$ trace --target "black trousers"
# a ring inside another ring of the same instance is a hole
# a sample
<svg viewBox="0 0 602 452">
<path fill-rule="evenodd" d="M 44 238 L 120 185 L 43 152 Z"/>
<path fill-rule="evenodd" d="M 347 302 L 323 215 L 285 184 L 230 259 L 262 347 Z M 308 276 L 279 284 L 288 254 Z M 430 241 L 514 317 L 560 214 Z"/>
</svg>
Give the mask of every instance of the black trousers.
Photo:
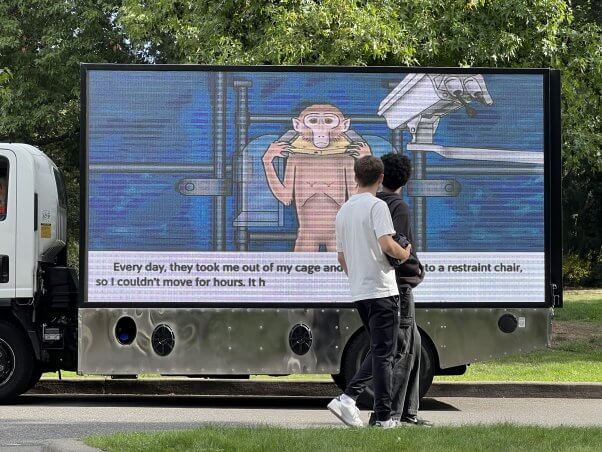
<svg viewBox="0 0 602 452">
<path fill-rule="evenodd" d="M 400 287 L 400 327 L 393 373 L 393 407 L 392 416 L 398 418 L 405 415 L 417 416 L 419 407 L 419 390 L 421 355 L 421 337 L 415 320 L 415 306 L 411 287 Z"/>
<path fill-rule="evenodd" d="M 392 396 L 391 407 L 391 417 L 396 418 L 406 415 L 416 416 L 419 408 L 419 386 L 421 351 L 421 337 L 415 319 L 415 306 L 412 292 L 410 287 L 400 287 L 399 318 L 399 327 L 396 350 L 394 360 L 391 392 Z M 355 400 L 372 380 L 371 366 L 364 369 L 364 363 L 371 361 L 372 350 L 369 351 L 360 370 L 352 380 L 348 386 L 346 393 Z"/>
<path fill-rule="evenodd" d="M 374 409 L 376 421 L 385 421 L 390 419 L 392 411 L 392 400 L 393 366 L 399 328 L 399 296 L 394 296 L 383 298 L 362 300 L 355 303 L 363 324 L 370 337 L 370 352 L 363 361 L 358 371 L 349 383 L 344 393 L 355 400 L 364 389 L 368 380 L 373 379 L 374 393 Z"/>
</svg>

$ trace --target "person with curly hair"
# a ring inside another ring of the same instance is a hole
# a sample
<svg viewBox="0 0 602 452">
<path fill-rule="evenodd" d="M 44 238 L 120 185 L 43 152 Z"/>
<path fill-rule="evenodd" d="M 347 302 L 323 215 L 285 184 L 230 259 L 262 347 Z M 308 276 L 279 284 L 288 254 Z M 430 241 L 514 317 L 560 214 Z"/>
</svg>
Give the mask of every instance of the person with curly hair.
<svg viewBox="0 0 602 452">
<path fill-rule="evenodd" d="M 415 308 L 412 289 L 422 282 L 424 275 L 424 269 L 417 257 L 415 248 L 411 248 L 411 257 L 396 269 L 396 279 L 400 294 L 400 323 L 393 375 L 393 383 L 392 418 L 408 424 L 430 426 L 430 422 L 418 418 L 421 347 L 421 339 L 415 318 Z M 412 164 L 408 157 L 395 153 L 390 153 L 381 157 L 384 167 L 384 176 L 381 191 L 377 193 L 377 197 L 386 202 L 390 210 L 395 230 L 406 237 L 410 243 L 414 242 L 409 205 L 403 200 L 401 194 L 402 188 L 406 185 L 412 175 Z"/>
</svg>

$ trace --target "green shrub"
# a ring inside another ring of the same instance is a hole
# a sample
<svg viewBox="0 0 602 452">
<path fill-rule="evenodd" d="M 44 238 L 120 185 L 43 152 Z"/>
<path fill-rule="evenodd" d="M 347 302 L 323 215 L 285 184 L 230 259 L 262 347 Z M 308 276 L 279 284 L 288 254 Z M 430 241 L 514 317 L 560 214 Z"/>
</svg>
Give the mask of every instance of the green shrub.
<svg viewBox="0 0 602 452">
<path fill-rule="evenodd" d="M 76 268 L 79 273 L 79 243 L 75 240 L 70 240 L 68 243 L 68 251 L 67 249 L 68 257 L 68 267 Z"/>
<path fill-rule="evenodd" d="M 573 287 L 596 286 L 602 285 L 602 255 L 598 253 L 591 253 L 585 257 L 572 253 L 563 256 L 563 282 L 565 286 Z"/>
</svg>

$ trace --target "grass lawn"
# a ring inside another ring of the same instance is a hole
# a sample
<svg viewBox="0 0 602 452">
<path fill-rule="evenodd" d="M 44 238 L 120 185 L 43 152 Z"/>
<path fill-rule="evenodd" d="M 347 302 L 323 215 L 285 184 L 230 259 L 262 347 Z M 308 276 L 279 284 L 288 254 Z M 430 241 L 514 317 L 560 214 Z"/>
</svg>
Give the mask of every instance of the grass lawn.
<svg viewBox="0 0 602 452">
<path fill-rule="evenodd" d="M 328 429 L 290 429 L 259 427 L 255 428 L 205 427 L 193 430 L 144 433 L 121 433 L 108 436 L 94 436 L 84 440 L 89 445 L 109 451 L 164 451 L 168 450 L 189 451 L 324 451 L 377 451 L 402 450 L 425 451 L 480 451 L 484 450 L 501 451 L 515 450 L 536 451 L 602 451 L 602 429 L 561 427 L 552 428 L 517 426 L 502 424 L 489 426 L 417 428 L 403 428 L 387 430 L 334 428 Z"/>
<path fill-rule="evenodd" d="M 493 361 L 474 364 L 468 367 L 466 374 L 461 376 L 446 376 L 436 377 L 436 381 L 561 381 L 584 382 L 602 382 L 602 289 L 565 291 L 564 307 L 555 311 L 553 343 L 552 349 L 539 351 L 523 355 L 517 355 Z M 301 374 L 284 377 L 252 376 L 253 379 L 269 380 L 276 378 L 286 380 L 300 380 L 331 381 L 330 375 L 316 374 Z M 64 371 L 63 376 L 67 378 L 76 377 L 74 373 Z M 56 378 L 58 374 L 46 374 L 44 378 Z"/>
<path fill-rule="evenodd" d="M 602 382 L 602 335 L 591 341 L 573 341 L 556 345 L 553 349 L 534 352 L 528 354 L 513 356 L 493 361 L 473 364 L 468 367 L 466 374 L 459 376 L 437 376 L 434 381 L 534 381 L 557 382 Z"/>
<path fill-rule="evenodd" d="M 592 289 L 590 290 L 570 290 L 564 292 L 564 307 L 555 310 L 555 319 L 558 321 L 571 321 L 592 322 L 602 324 L 602 289 Z"/>
</svg>

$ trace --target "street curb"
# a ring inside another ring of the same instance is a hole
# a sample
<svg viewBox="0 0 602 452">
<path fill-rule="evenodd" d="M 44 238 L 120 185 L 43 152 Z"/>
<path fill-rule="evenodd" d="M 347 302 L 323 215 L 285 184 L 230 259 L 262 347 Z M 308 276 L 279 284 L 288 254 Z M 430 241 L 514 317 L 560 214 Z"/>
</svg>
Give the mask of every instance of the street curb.
<svg viewBox="0 0 602 452">
<path fill-rule="evenodd" d="M 340 390 L 334 383 L 325 381 L 287 381 L 192 379 L 169 380 L 165 379 L 67 379 L 59 380 L 43 379 L 27 393 L 39 395 L 164 395 L 220 397 L 293 397 L 330 398 L 340 394 Z M 602 383 L 511 382 L 439 382 L 433 384 L 427 394 L 428 397 L 518 398 L 556 398 L 579 399 L 602 399 Z"/>
<path fill-rule="evenodd" d="M 458 382 L 434 383 L 426 396 L 433 397 L 463 397 L 486 398 L 553 398 L 576 399 L 602 399 L 602 383 L 586 383 L 574 382 L 568 383 L 546 382 L 476 382 L 472 383 Z"/>
<path fill-rule="evenodd" d="M 42 452 L 100 452 L 100 450 L 89 446 L 78 440 L 72 439 L 60 439 L 58 440 L 52 440 L 47 442 L 43 444 L 41 448 Z"/>
</svg>

